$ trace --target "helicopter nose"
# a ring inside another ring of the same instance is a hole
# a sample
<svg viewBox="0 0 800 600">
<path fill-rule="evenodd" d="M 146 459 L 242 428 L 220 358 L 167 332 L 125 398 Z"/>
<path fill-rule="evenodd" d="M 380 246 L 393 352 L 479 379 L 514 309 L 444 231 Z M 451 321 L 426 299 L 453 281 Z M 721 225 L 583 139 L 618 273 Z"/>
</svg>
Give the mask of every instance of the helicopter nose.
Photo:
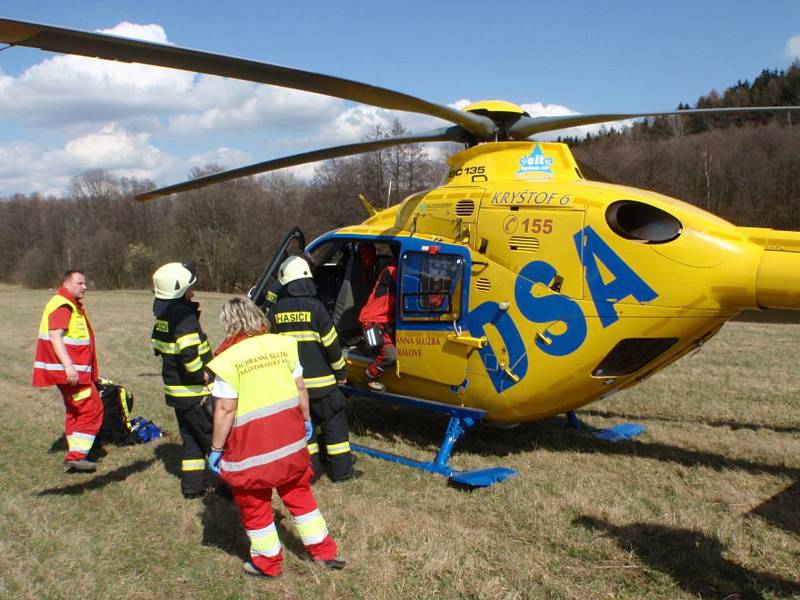
<svg viewBox="0 0 800 600">
<path fill-rule="evenodd" d="M 759 263 L 756 280 L 756 302 L 760 308 L 800 309 L 800 233 L 796 232 L 774 230 L 769 232 L 768 238 L 763 242 L 764 246 Z"/>
</svg>

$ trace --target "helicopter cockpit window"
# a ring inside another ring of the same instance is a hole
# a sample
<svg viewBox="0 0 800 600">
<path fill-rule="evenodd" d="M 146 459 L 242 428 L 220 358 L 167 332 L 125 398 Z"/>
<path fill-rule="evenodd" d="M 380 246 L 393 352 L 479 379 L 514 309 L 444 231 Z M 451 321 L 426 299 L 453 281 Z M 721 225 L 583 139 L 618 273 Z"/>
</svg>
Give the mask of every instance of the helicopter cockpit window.
<svg viewBox="0 0 800 600">
<path fill-rule="evenodd" d="M 456 321 L 460 317 L 461 305 L 460 299 L 464 260 L 461 256 L 448 254 L 434 254 L 415 252 L 403 253 L 401 276 L 402 277 L 400 310 L 402 319 L 420 321 Z"/>
<path fill-rule="evenodd" d="M 681 233 L 682 225 L 678 219 L 660 208 L 641 202 L 629 200 L 621 200 L 611 204 L 606 211 L 606 220 L 612 231 L 624 238 L 651 244 L 665 243 L 676 239 Z"/>
</svg>

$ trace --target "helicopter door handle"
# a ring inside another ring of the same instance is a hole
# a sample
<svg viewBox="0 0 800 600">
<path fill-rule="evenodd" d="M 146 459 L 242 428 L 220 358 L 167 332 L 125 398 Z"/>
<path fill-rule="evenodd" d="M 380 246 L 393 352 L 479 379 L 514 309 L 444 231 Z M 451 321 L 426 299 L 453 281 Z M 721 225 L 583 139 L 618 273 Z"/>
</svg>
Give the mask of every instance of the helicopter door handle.
<svg viewBox="0 0 800 600">
<path fill-rule="evenodd" d="M 453 342 L 465 345 L 474 348 L 482 349 L 488 345 L 488 339 L 485 335 L 479 338 L 470 336 L 458 335 L 454 333 L 450 333 L 447 337 L 447 340 Z"/>
<path fill-rule="evenodd" d="M 515 374 L 509 367 L 508 365 L 502 364 L 500 366 L 505 374 L 516 383 L 520 382 L 520 377 Z"/>
</svg>

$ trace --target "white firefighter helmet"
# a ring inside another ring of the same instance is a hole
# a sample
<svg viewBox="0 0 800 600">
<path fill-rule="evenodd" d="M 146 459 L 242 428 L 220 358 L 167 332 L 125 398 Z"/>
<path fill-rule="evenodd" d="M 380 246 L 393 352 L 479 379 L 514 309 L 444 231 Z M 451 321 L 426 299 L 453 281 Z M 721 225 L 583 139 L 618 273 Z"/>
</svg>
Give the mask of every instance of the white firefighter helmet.
<svg viewBox="0 0 800 600">
<path fill-rule="evenodd" d="M 284 261 L 280 266 L 279 271 L 279 281 L 282 285 L 286 285 L 290 282 L 305 278 L 312 278 L 311 270 L 306 260 L 299 256 L 291 256 Z"/>
<path fill-rule="evenodd" d="M 188 265 L 177 262 L 173 262 L 164 265 L 157 269 L 153 275 L 154 291 L 156 298 L 168 300 L 180 298 L 196 283 L 196 276 L 192 268 Z"/>
</svg>

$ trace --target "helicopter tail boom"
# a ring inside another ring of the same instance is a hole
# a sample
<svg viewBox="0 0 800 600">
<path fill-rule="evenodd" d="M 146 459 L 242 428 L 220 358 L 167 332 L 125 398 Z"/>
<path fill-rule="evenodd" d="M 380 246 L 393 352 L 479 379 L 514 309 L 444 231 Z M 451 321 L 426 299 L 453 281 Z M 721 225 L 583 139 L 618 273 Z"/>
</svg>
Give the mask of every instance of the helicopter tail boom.
<svg viewBox="0 0 800 600">
<path fill-rule="evenodd" d="M 756 280 L 756 300 L 759 307 L 764 308 L 800 309 L 800 232 L 771 230 L 767 238 L 761 241 L 764 247 L 759 264 Z"/>
</svg>

